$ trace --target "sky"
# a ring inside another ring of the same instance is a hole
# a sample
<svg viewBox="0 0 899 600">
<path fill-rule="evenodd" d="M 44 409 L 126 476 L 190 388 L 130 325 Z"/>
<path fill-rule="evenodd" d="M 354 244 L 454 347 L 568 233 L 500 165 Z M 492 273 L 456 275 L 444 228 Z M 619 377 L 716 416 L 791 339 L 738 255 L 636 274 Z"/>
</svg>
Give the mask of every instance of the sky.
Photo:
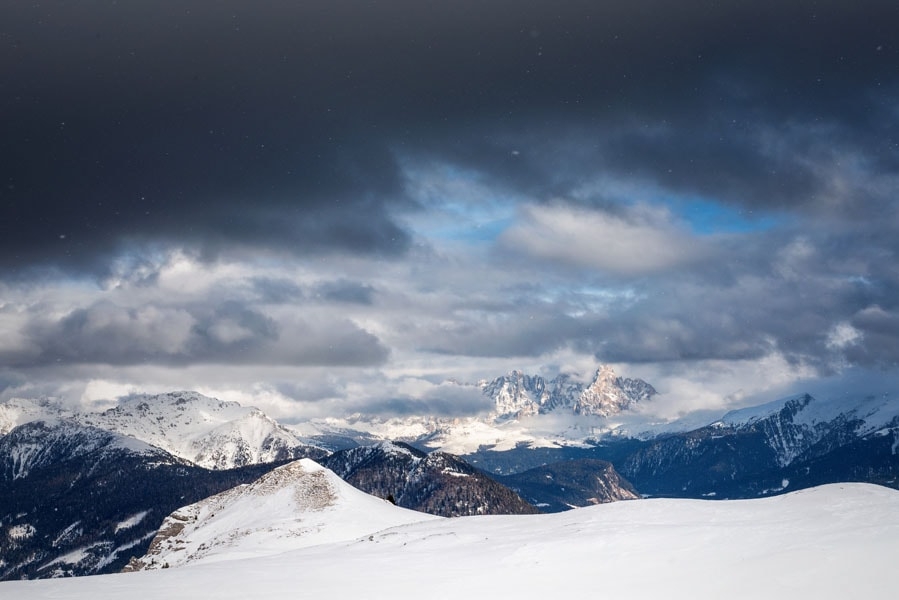
<svg viewBox="0 0 899 600">
<path fill-rule="evenodd" d="M 466 415 L 485 410 L 482 399 L 447 392 L 446 379 L 471 382 L 519 369 L 548 376 L 563 372 L 588 378 L 600 363 L 655 385 L 659 415 L 735 407 L 797 389 L 894 388 L 899 380 L 899 202 L 899 6 L 895 2 L 577 1 L 162 1 L 141 3 L 85 0 L 3 4 L 0 20 L 0 397 L 52 395 L 88 404 L 130 393 L 190 389 L 259 406 L 284 420 L 348 413 Z"/>
</svg>

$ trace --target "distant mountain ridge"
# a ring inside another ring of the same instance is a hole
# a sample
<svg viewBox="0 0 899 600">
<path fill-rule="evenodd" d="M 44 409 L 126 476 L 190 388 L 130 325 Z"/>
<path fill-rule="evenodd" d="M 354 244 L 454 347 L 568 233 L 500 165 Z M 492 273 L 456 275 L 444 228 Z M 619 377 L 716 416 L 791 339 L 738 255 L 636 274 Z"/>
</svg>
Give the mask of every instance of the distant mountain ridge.
<svg viewBox="0 0 899 600">
<path fill-rule="evenodd" d="M 754 497 L 825 483 L 845 481 L 864 481 L 899 487 L 899 397 L 868 397 L 850 401 L 843 399 L 823 401 L 803 393 L 758 406 L 730 412 L 721 419 L 707 426 L 683 433 L 663 436 L 650 441 L 618 464 L 619 470 L 643 493 L 692 497 Z M 847 460 L 846 451 L 851 448 L 852 459 Z"/>
<path fill-rule="evenodd" d="M 0 403 L 0 435 L 9 432 L 17 425 L 36 420 L 62 420 L 115 433 L 142 441 L 201 467 L 213 469 L 226 469 L 310 457 L 323 457 L 329 452 L 303 440 L 257 408 L 219 400 L 191 391 L 177 391 L 162 394 L 129 396 L 120 400 L 117 406 L 101 412 L 84 412 L 71 410 L 50 399 L 15 399 Z"/>
<path fill-rule="evenodd" d="M 572 459 L 549 464 L 512 475 L 496 478 L 501 482 L 520 494 L 525 499 L 544 512 L 558 512 L 580 507 L 625 500 L 633 500 L 642 498 L 633 485 L 620 476 L 610 462 L 596 459 Z"/>
<path fill-rule="evenodd" d="M 477 451 L 480 447 L 513 448 L 522 444 L 547 447 L 562 445 L 583 445 L 607 434 L 621 435 L 620 424 L 611 420 L 631 419 L 637 421 L 647 418 L 639 413 L 657 394 L 656 390 L 644 380 L 617 376 L 611 366 L 601 364 L 587 384 L 575 375 L 564 373 L 550 379 L 516 370 L 491 380 L 482 380 L 475 384 L 448 381 L 446 385 L 468 388 L 482 395 L 490 408 L 484 414 L 460 417 L 441 417 L 417 415 L 385 418 L 375 415 L 356 414 L 341 418 L 315 419 L 297 426 L 308 439 L 336 450 L 352 447 L 354 439 L 360 444 L 369 444 L 377 440 L 398 440 L 462 455 Z M 554 418 L 567 422 L 565 429 L 555 429 Z"/>
<path fill-rule="evenodd" d="M 585 385 L 568 374 L 561 374 L 550 380 L 538 375 L 529 375 L 517 370 L 491 381 L 481 381 L 478 385 L 486 396 L 494 401 L 494 419 L 513 419 L 559 411 L 569 411 L 575 414 L 608 417 L 630 409 L 640 403 L 649 400 L 658 393 L 651 385 L 642 380 L 618 377 L 610 366 L 604 365 L 598 368 L 590 384 Z"/>
<path fill-rule="evenodd" d="M 142 395 L 125 398 L 115 407 L 100 413 L 81 413 L 76 417 L 80 422 L 138 438 L 206 468 L 219 469 L 302 458 L 325 456 L 327 452 L 303 442 L 298 437 L 257 408 L 243 406 L 235 402 L 225 402 L 194 392 L 181 391 L 155 395 Z"/>
</svg>

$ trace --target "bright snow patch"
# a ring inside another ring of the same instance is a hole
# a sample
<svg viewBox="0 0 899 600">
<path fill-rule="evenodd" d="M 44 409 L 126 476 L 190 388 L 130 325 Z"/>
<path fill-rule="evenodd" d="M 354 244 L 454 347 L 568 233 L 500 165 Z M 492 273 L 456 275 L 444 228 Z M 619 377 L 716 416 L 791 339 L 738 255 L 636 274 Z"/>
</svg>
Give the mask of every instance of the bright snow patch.
<svg viewBox="0 0 899 600">
<path fill-rule="evenodd" d="M 115 534 L 122 530 L 130 529 L 138 524 L 145 518 L 149 511 L 142 511 L 131 516 L 117 524 L 115 528 Z"/>
<path fill-rule="evenodd" d="M 72 600 L 97 600 L 133 597 L 145 600 L 170 600 L 206 597 L 220 600 L 322 598 L 445 599 L 499 597 L 542 600 L 560 595 L 599 595 L 610 598 L 842 599 L 852 597 L 883 599 L 895 597 L 895 558 L 899 553 L 899 492 L 863 483 L 824 486 L 765 499 L 734 501 L 654 499 L 604 504 L 557 514 L 526 516 L 484 516 L 434 520 L 397 527 L 355 540 L 320 544 L 275 555 L 255 554 L 248 548 L 244 559 L 156 571 L 71 579 L 0 583 L 0 595 L 21 600 L 56 597 Z"/>
<path fill-rule="evenodd" d="M 15 541 L 19 541 L 26 540 L 32 537 L 36 531 L 32 525 L 28 524 L 21 524 L 9 528 L 7 535 L 10 540 Z"/>
<path fill-rule="evenodd" d="M 56 564 L 77 564 L 87 559 L 90 555 L 89 551 L 94 548 L 101 546 L 109 546 L 109 542 L 98 542 L 81 548 L 76 549 L 49 562 L 42 566 L 39 570 L 44 570 Z"/>
</svg>

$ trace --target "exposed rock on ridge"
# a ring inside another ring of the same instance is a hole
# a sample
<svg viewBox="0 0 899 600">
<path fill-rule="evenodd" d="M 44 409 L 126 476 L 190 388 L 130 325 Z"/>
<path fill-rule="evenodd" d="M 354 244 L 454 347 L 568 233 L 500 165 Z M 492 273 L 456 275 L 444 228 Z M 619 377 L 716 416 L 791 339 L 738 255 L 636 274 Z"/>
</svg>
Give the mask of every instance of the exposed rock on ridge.
<svg viewBox="0 0 899 600">
<path fill-rule="evenodd" d="M 531 376 L 517 370 L 491 381 L 483 381 L 478 384 L 485 395 L 493 399 L 495 419 L 504 420 L 521 418 L 560 410 L 571 411 L 576 414 L 608 417 L 630 409 L 642 402 L 649 400 L 657 393 L 651 385 L 642 380 L 618 377 L 610 366 L 604 365 L 597 370 L 591 383 L 586 387 L 565 373 L 548 381 L 540 376 Z"/>
</svg>

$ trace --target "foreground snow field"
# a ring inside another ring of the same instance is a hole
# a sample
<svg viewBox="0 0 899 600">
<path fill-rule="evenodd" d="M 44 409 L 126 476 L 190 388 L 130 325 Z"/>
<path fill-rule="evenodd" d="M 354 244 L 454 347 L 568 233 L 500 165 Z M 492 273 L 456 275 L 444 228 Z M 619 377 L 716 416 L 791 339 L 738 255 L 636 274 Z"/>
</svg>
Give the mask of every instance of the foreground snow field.
<svg viewBox="0 0 899 600">
<path fill-rule="evenodd" d="M 896 593 L 895 560 L 899 553 L 899 491 L 866 484 L 835 484 L 765 499 L 733 501 L 653 499 L 614 503 L 549 515 L 439 519 L 391 528 L 350 542 L 327 543 L 263 557 L 243 558 L 162 570 L 71 579 L 0 583 L 0 597 L 21 600 L 52 598 L 86 600 L 131 598 L 153 600 L 193 599 L 368 598 L 412 599 L 431 598 L 545 598 L 577 593 L 599 598 L 894 598 Z"/>
</svg>

